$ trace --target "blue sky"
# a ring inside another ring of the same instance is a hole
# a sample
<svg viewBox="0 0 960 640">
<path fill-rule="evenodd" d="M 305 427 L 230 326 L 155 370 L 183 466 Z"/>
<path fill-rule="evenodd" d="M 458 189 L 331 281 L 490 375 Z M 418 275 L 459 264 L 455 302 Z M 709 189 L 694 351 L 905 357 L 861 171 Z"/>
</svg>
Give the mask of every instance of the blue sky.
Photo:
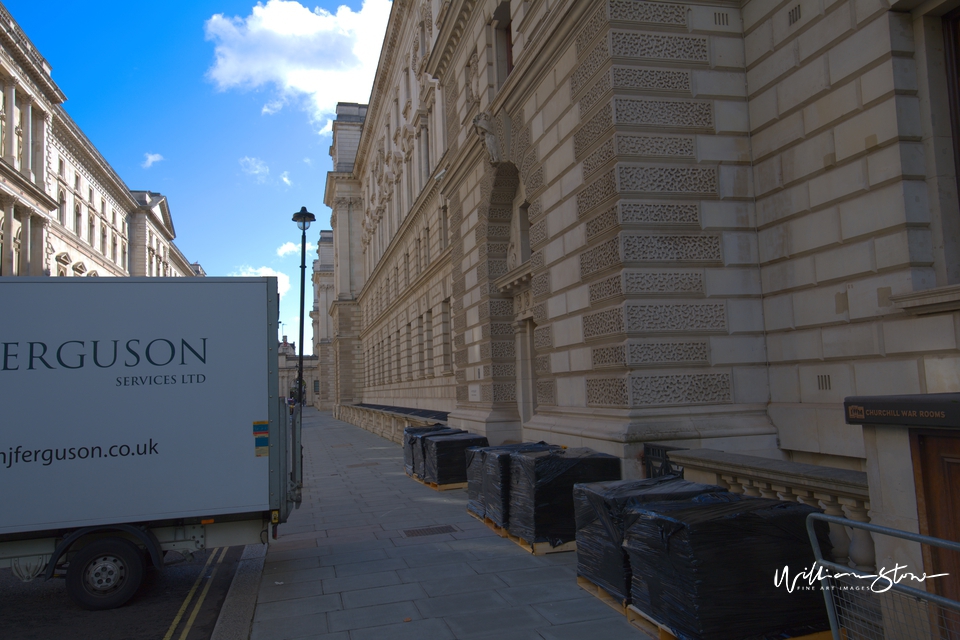
<svg viewBox="0 0 960 640">
<path fill-rule="evenodd" d="M 322 202 L 326 172 L 331 169 L 329 123 L 336 101 L 367 102 L 389 10 L 389 0 L 322 2 L 207 0 L 171 0 L 161 3 L 103 1 L 43 3 L 32 0 L 4 0 L 4 4 L 52 67 L 52 77 L 67 97 L 64 107 L 130 188 L 157 191 L 168 197 L 177 234 L 176 244 L 189 260 L 200 262 L 209 275 L 279 274 L 281 290 L 290 285 L 280 304 L 284 333 L 297 340 L 300 234 L 290 217 L 304 205 L 319 219 L 308 231 L 308 278 L 319 230 L 329 228 L 329 211 Z M 306 309 L 313 304 L 308 279 Z M 309 317 L 304 342 L 311 344 Z"/>
</svg>

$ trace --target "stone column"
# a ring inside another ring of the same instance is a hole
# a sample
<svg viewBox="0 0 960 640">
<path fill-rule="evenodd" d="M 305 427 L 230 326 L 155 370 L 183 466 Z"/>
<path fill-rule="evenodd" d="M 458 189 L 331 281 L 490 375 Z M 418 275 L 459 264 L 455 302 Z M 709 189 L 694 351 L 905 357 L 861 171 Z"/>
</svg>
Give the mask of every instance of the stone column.
<svg viewBox="0 0 960 640">
<path fill-rule="evenodd" d="M 35 183 L 43 189 L 46 184 L 46 169 L 47 165 L 46 156 L 46 135 L 48 123 L 50 116 L 46 111 L 40 110 L 37 115 L 37 135 L 35 141 L 34 163 L 35 179 Z"/>
<path fill-rule="evenodd" d="M 21 159 L 21 172 L 30 182 L 34 182 L 33 165 L 33 145 L 32 98 L 29 96 L 25 96 L 22 111 L 23 156 Z"/>
<path fill-rule="evenodd" d="M 5 97 L 5 147 L 3 150 L 3 157 L 11 166 L 15 166 L 16 142 L 15 127 L 16 129 L 15 116 L 16 86 L 17 82 L 17 78 L 12 78 L 4 85 Z"/>
<path fill-rule="evenodd" d="M 13 228 L 15 199 L 5 195 L 0 201 L 3 207 L 2 244 L 2 257 L 0 257 L 0 270 L 3 276 L 12 276 L 14 272 L 13 268 L 14 264 L 14 235 Z"/>
<path fill-rule="evenodd" d="M 46 236 L 49 224 L 49 219 L 41 215 L 35 215 L 33 218 L 33 224 L 30 249 L 31 255 L 30 265 L 31 271 L 28 275 L 35 276 L 41 276 L 48 275 L 46 268 Z"/>
<path fill-rule="evenodd" d="M 20 275 L 25 276 L 31 274 L 31 253 L 32 229 L 31 221 L 32 215 L 29 211 L 25 211 L 21 216 L 20 247 Z"/>
<path fill-rule="evenodd" d="M 535 388 L 532 383 L 533 377 L 532 330 L 530 320 L 522 319 L 513 323 L 515 334 L 517 403 L 521 421 L 525 423 L 533 417 L 535 408 Z"/>
</svg>

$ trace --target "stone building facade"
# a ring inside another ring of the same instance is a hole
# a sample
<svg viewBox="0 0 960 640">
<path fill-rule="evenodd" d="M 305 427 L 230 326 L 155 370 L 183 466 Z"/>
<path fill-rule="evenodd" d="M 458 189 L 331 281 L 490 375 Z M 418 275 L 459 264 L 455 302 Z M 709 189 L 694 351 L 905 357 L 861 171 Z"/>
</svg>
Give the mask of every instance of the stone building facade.
<svg viewBox="0 0 960 640">
<path fill-rule="evenodd" d="M 313 285 L 313 306 L 310 312 L 313 329 L 313 353 L 316 358 L 316 375 L 314 385 L 313 406 L 321 410 L 328 411 L 332 409 L 336 383 L 332 343 L 333 332 L 329 311 L 334 299 L 334 255 L 333 234 L 332 230 L 321 230 L 317 247 L 317 259 L 313 263 L 312 281 Z"/>
<path fill-rule="evenodd" d="M 860 426 L 844 423 L 844 396 L 960 391 L 960 221 L 956 174 L 959 113 L 955 2 L 907 0 L 703 0 L 691 3 L 636 0 L 395 0 L 369 105 L 340 105 L 324 202 L 331 207 L 335 252 L 332 344 L 336 371 L 335 411 L 361 403 L 448 411 L 448 424 L 487 435 L 492 442 L 527 439 L 590 447 L 622 457 L 627 475 L 639 475 L 643 443 L 733 453 L 864 474 L 869 455 Z M 863 520 L 870 504 L 865 477 L 859 488 L 828 499 Z"/>
<path fill-rule="evenodd" d="M 199 266 L 192 267 L 173 244 L 174 231 L 165 199 L 158 194 L 131 191 L 61 106 L 66 98 L 51 77 L 51 68 L 5 8 L 0 6 L 0 81 L 3 97 L 0 127 L 0 275 L 106 276 L 149 275 L 190 276 L 203 271 Z"/>
</svg>

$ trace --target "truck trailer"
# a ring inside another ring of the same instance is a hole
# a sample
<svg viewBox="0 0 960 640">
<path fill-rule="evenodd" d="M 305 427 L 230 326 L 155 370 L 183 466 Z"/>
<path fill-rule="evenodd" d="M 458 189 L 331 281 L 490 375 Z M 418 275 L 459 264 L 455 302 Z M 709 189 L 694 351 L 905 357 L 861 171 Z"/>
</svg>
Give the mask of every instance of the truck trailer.
<svg viewBox="0 0 960 640">
<path fill-rule="evenodd" d="M 0 277 L 0 523 L 0 568 L 9 567 L 19 579 L 65 577 L 68 594 L 85 609 L 105 609 L 121 606 L 135 594 L 148 564 L 162 570 L 165 551 L 193 552 L 209 548 L 267 542 L 300 501 L 302 477 L 299 410 L 289 417 L 278 384 L 278 295 L 276 278 L 26 278 Z"/>
</svg>

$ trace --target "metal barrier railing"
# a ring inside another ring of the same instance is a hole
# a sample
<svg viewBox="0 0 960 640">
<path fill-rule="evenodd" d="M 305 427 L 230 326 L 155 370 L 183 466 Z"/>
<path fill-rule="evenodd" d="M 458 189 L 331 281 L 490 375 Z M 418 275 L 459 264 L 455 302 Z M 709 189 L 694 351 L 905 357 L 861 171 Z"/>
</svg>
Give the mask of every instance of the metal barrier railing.
<svg viewBox="0 0 960 640">
<path fill-rule="evenodd" d="M 808 516 L 806 526 L 812 544 L 817 566 L 811 570 L 819 581 L 823 592 L 834 640 L 909 640 L 913 639 L 960 640 L 960 602 L 900 583 L 907 576 L 889 568 L 879 567 L 875 575 L 824 559 L 814 527 L 817 520 L 876 534 L 903 539 L 960 553 L 959 543 L 813 512 Z M 941 579 L 956 581 L 960 576 L 940 575 Z M 923 573 L 914 568 L 910 571 L 918 576 Z"/>
</svg>

